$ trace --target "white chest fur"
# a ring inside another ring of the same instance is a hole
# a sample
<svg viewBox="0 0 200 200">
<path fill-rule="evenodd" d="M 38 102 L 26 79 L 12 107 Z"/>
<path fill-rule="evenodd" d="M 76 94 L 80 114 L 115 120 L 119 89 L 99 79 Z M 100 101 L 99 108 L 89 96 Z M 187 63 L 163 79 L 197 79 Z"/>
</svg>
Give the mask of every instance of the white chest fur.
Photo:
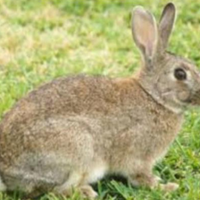
<svg viewBox="0 0 200 200">
<path fill-rule="evenodd" d="M 88 175 L 87 180 L 88 183 L 93 183 L 100 179 L 104 177 L 108 170 L 108 167 L 106 163 L 102 162 L 95 162 L 88 171 Z"/>
</svg>

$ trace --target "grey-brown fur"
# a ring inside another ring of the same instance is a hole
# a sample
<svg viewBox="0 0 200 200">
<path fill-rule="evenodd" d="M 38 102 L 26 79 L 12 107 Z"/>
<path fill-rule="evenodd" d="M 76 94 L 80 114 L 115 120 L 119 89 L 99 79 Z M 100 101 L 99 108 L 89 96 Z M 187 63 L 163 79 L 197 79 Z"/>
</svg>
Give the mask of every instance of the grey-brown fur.
<svg viewBox="0 0 200 200">
<path fill-rule="evenodd" d="M 31 92 L 17 103 L 5 116 L 0 125 L 0 190 L 12 190 L 19 189 L 29 193 L 40 191 L 49 191 L 69 195 L 73 187 L 77 188 L 85 195 L 92 198 L 97 195 L 88 184 L 102 177 L 107 173 L 120 173 L 127 177 L 133 185 L 144 185 L 152 188 L 159 185 L 158 178 L 152 174 L 152 169 L 156 161 L 164 155 L 180 129 L 182 121 L 182 115 L 185 107 L 192 104 L 196 105 L 200 104 L 200 78 L 195 66 L 186 60 L 168 53 L 165 50 L 175 17 L 175 8 L 173 4 L 168 4 L 165 8 L 158 28 L 152 15 L 141 7 L 136 7 L 133 12 L 132 26 L 134 39 L 143 54 L 144 61 L 141 70 L 133 77 L 121 79 L 112 79 L 101 76 L 91 77 L 82 75 L 57 79 Z M 184 69 L 187 75 L 187 79 L 183 81 L 175 80 L 174 71 L 177 66 Z M 174 182 L 159 186 L 165 190 L 173 190 L 178 187 Z M 147 23 L 147 27 L 138 27 L 142 22 Z M 143 35 L 143 31 L 147 31 L 148 36 Z M 162 34 L 163 29 L 169 33 Z M 166 25 L 166 18 L 169 18 Z"/>
</svg>

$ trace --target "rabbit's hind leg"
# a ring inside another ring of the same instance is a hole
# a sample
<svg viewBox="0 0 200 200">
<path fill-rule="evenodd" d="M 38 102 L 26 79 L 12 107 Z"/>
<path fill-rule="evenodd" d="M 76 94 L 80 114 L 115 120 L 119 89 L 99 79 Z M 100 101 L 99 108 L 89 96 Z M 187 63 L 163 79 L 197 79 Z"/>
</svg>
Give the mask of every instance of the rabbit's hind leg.
<svg viewBox="0 0 200 200">
<path fill-rule="evenodd" d="M 66 196 L 70 196 L 72 195 L 74 191 L 78 191 L 82 196 L 91 199 L 95 199 L 93 198 L 97 197 L 97 194 L 90 185 L 84 184 L 82 184 L 84 179 L 85 175 L 84 173 L 74 172 L 72 174 L 71 172 L 69 179 L 63 184 L 54 188 L 54 193 L 59 194 L 65 195 Z"/>
</svg>

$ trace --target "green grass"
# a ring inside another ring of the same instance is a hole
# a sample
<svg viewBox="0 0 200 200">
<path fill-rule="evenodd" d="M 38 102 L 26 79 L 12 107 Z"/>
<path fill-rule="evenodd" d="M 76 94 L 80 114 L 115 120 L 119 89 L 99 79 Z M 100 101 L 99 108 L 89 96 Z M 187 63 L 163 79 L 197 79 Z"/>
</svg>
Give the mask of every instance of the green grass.
<svg viewBox="0 0 200 200">
<path fill-rule="evenodd" d="M 134 0 L 136 1 L 128 0 L 125 1 L 115 0 L 110 1 L 106 0 L 33 0 L 0 0 L 0 110 L 0 117 L 11 108 L 14 103 L 30 90 L 57 77 L 76 73 L 99 74 L 107 75 L 113 77 L 122 77 L 131 75 L 140 63 L 140 56 L 138 51 L 132 41 L 130 26 L 130 13 L 132 8 L 136 5 L 142 5 L 150 9 L 159 18 L 163 5 L 168 1 L 148 0 L 150 1 Z M 180 184 L 180 189 L 172 193 L 164 193 L 158 190 L 151 191 L 144 188 L 133 188 L 128 184 L 108 178 L 95 185 L 96 190 L 99 192 L 99 199 L 156 200 L 196 200 L 200 199 L 200 110 L 194 109 L 186 113 L 185 122 L 180 134 L 170 149 L 166 157 L 155 168 L 155 173 L 159 175 L 166 181 L 174 181 Z M 198 65 L 200 65 L 199 43 L 200 25 L 200 2 L 189 0 L 186 1 L 174 0 L 178 9 L 178 16 L 175 29 L 171 38 L 169 50 L 191 59 Z M 10 195 L 0 194 L 0 200 L 15 200 L 19 199 L 17 194 Z M 56 200 L 67 199 L 63 197 L 56 197 L 52 194 L 47 194 L 40 199 L 43 200 Z M 80 195 L 75 192 L 71 200 L 81 199 Z"/>
</svg>

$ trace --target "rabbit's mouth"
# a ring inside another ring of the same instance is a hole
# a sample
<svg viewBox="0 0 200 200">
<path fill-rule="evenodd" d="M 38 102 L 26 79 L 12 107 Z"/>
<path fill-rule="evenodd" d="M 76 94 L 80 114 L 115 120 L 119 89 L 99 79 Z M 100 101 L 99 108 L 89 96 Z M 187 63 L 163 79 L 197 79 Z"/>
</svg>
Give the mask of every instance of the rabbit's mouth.
<svg viewBox="0 0 200 200">
<path fill-rule="evenodd" d="M 190 91 L 186 90 L 178 92 L 177 93 L 177 97 L 176 97 L 178 102 L 183 105 L 185 106 L 186 105 L 191 104 L 192 99 L 190 98 L 193 96 Z"/>
</svg>

